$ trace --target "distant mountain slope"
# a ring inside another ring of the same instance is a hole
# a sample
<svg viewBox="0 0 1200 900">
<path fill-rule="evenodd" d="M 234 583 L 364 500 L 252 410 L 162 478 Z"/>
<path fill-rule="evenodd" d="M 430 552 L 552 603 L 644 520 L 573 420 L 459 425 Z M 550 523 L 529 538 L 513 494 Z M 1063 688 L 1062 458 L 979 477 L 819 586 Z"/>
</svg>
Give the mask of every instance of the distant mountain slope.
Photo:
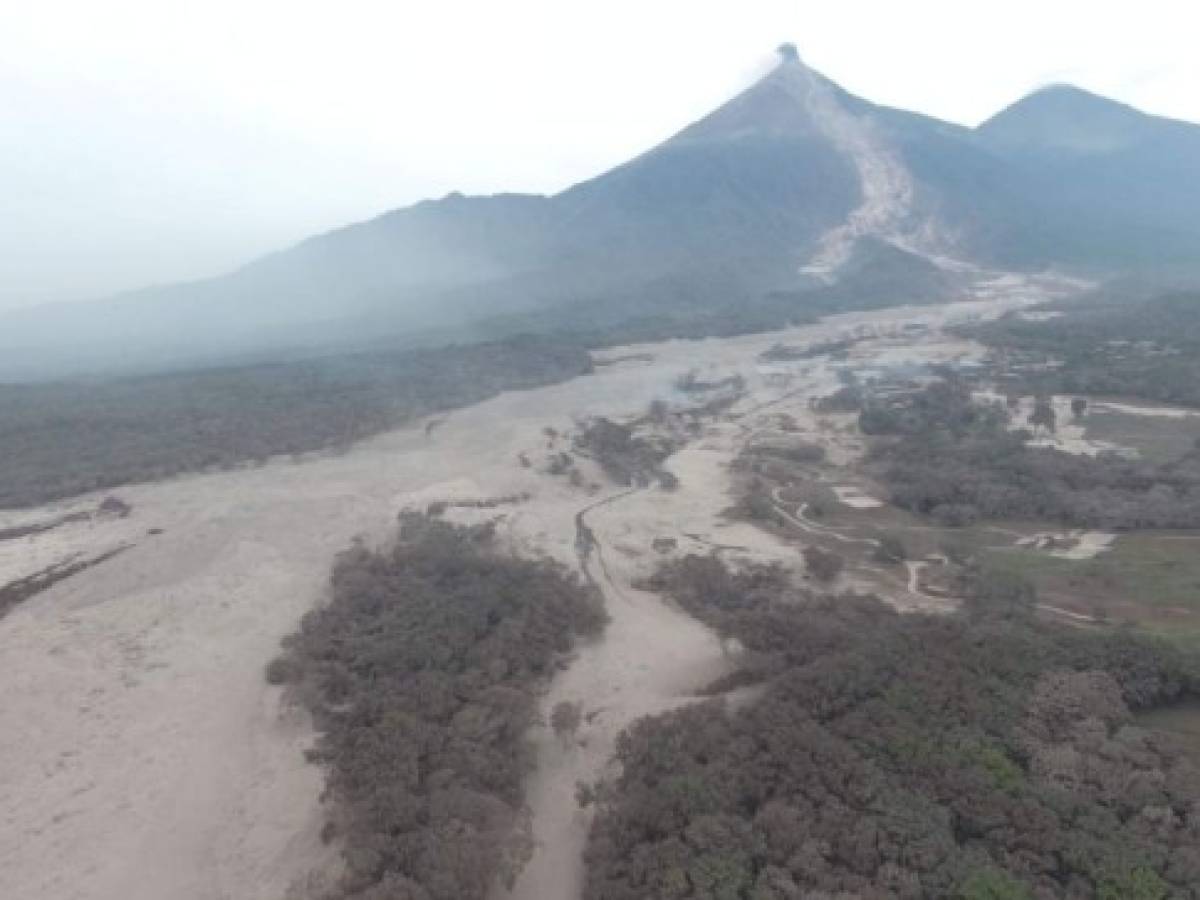
<svg viewBox="0 0 1200 900">
<path fill-rule="evenodd" d="M 1200 126 L 1148 115 L 1128 106 L 1073 87 L 1057 86 L 1036 92 L 999 113 L 977 129 L 979 143 L 1004 161 L 1030 244 L 1041 244 L 1040 250 L 1027 246 L 1019 256 L 1035 262 L 1053 261 L 1111 267 L 1160 265 L 1196 261 L 1200 254 Z"/>
<path fill-rule="evenodd" d="M 1056 263 L 1107 267 L 1175 261 L 1200 256 L 1200 127 L 1152 117 L 1076 89 L 1058 88 L 1035 93 L 974 130 L 861 100 L 807 67 L 785 46 L 781 65 L 718 109 L 632 161 L 551 197 L 513 194 L 479 198 L 452 194 L 315 237 L 219 279 L 138 291 L 105 301 L 30 309 L 0 317 L 0 379 L 128 365 L 159 367 L 220 359 L 258 358 L 381 339 L 425 343 L 495 335 L 515 327 L 601 328 L 658 316 L 677 322 L 768 296 L 789 296 L 802 315 L 807 291 L 846 281 L 841 294 L 878 289 L 878 279 L 863 279 L 857 244 L 870 238 L 875 258 L 883 247 L 958 272 L 972 263 L 1031 268 Z M 908 286 L 943 293 L 949 284 L 918 266 L 890 263 L 888 272 L 923 273 Z"/>
</svg>

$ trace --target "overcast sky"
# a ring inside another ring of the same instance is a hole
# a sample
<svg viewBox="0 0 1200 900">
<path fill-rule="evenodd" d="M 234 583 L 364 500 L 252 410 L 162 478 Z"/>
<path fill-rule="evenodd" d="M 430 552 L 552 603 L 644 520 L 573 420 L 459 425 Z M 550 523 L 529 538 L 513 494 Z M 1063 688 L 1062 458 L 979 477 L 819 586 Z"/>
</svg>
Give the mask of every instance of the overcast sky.
<svg viewBox="0 0 1200 900">
<path fill-rule="evenodd" d="M 770 67 L 777 43 L 793 40 L 808 64 L 869 99 L 973 125 L 1036 86 L 1065 80 L 1163 114 L 1200 122 L 1200 54 L 1196 49 L 1197 16 L 1181 1 L 1025 0 L 981 4 L 950 0 L 825 0 L 603 0 L 312 2 L 305 0 L 103 0 L 3 0 L 0 23 L 0 307 L 103 295 L 121 289 L 218 273 L 310 234 L 446 192 L 555 191 L 644 150 L 727 98 Z"/>
</svg>

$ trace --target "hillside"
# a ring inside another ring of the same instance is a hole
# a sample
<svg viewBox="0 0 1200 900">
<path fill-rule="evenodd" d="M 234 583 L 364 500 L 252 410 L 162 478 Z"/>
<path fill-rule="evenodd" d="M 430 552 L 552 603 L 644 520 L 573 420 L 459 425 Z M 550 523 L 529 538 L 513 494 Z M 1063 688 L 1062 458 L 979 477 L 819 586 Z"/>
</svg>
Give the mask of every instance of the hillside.
<svg viewBox="0 0 1200 900">
<path fill-rule="evenodd" d="M 863 237 L 960 273 L 973 265 L 1028 269 L 1060 264 L 1097 270 L 1194 262 L 1200 230 L 1200 127 L 1153 117 L 1074 88 L 1051 88 L 1024 98 L 975 130 L 869 103 L 809 68 L 785 45 L 779 66 L 728 102 L 641 156 L 557 195 L 445 196 L 312 238 L 218 279 L 148 289 L 97 302 L 30 308 L 0 319 L 0 380 L 31 379 L 72 372 L 253 361 L 365 345 L 425 345 L 501 337 L 521 330 L 594 331 L 665 318 L 678 333 L 696 332 L 698 323 L 786 294 L 800 319 L 820 306 L 819 291 L 837 282 L 848 304 L 877 305 L 864 287 L 846 287 L 847 265 Z M 925 291 L 901 280 L 901 294 Z"/>
<path fill-rule="evenodd" d="M 1130 107 L 1066 85 L 1039 90 L 1003 111 L 976 129 L 980 144 L 1004 159 L 1028 236 L 1028 245 L 1041 244 L 1040 251 L 1027 246 L 1016 258 L 1109 267 L 1155 267 L 1195 263 L 1200 226 L 1200 126 L 1148 115 Z"/>
</svg>

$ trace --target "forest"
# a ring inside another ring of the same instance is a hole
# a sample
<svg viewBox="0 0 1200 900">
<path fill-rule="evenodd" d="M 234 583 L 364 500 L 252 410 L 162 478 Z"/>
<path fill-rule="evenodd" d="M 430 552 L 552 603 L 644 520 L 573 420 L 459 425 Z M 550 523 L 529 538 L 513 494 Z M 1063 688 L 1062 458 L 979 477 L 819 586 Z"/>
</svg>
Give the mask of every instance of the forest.
<svg viewBox="0 0 1200 900">
<path fill-rule="evenodd" d="M 491 526 L 458 527 L 424 515 L 406 514 L 395 545 L 377 552 L 358 545 L 340 555 L 332 574 L 330 603 L 308 613 L 267 671 L 268 681 L 283 685 L 312 714 L 319 736 L 311 759 L 326 768 L 327 839 L 338 841 L 344 852 L 345 876 L 325 900 L 484 900 L 492 883 L 514 876 L 531 848 L 521 821 L 523 781 L 532 764 L 525 737 L 536 716 L 536 693 L 575 642 L 601 632 L 606 620 L 600 598 L 566 570 L 548 562 L 517 559 L 496 546 Z"/>
<path fill-rule="evenodd" d="M 1147 293 L 1146 289 L 1120 283 L 1109 288 L 1046 308 L 1056 318 L 1028 320 L 1014 314 L 964 330 L 991 347 L 1006 374 L 1004 380 L 1022 393 L 1107 395 L 1137 398 L 1154 402 L 1200 407 L 1200 292 Z"/>
<path fill-rule="evenodd" d="M 1177 703 L 1200 692 L 1200 661 L 1178 649 L 1121 631 L 1089 632 L 1032 621 L 1030 603 L 990 602 L 986 594 L 954 616 L 900 614 L 869 596 L 820 597 L 792 587 L 780 570 L 731 571 L 715 558 L 691 556 L 667 565 L 652 579 L 656 587 L 746 649 L 741 677 L 712 687 L 715 693 L 737 680 L 764 686 L 756 702 L 731 707 L 718 698 L 635 724 L 619 742 L 620 774 L 594 790 L 597 813 L 587 853 L 587 900 L 642 900 L 646 898 L 961 898 L 967 900 L 1066 898 L 1141 900 L 1200 897 L 1200 776 L 1169 736 L 1134 725 L 1133 712 Z"/>
<path fill-rule="evenodd" d="M 337 448 L 427 414 L 478 402 L 507 390 L 540 386 L 591 371 L 590 355 L 580 344 L 559 340 L 519 337 L 497 342 L 440 349 L 340 356 L 329 359 L 118 379 L 0 386 L 0 508 L 23 506 L 136 481 L 154 480 L 181 473 L 264 461 L 271 456 Z"/>
<path fill-rule="evenodd" d="M 574 449 L 581 455 L 595 460 L 609 478 L 617 484 L 625 486 L 645 486 L 655 482 L 669 489 L 674 487 L 674 477 L 660 465 L 679 446 L 679 442 L 669 437 L 659 436 L 654 439 L 635 433 L 634 427 L 617 423 L 605 417 L 594 417 L 583 422 L 573 441 Z"/>
<path fill-rule="evenodd" d="M 965 381 L 950 376 L 908 396 L 883 400 L 867 398 L 859 417 L 861 430 L 875 439 L 867 465 L 888 487 L 894 504 L 949 525 L 966 525 L 978 520 L 1002 518 L 1047 520 L 1073 526 L 1115 529 L 1200 527 L 1200 446 L 1180 460 L 1159 464 L 1107 454 L 1091 457 L 1028 444 L 1030 429 L 1008 430 L 1009 411 L 1001 403 L 977 403 Z"/>
</svg>

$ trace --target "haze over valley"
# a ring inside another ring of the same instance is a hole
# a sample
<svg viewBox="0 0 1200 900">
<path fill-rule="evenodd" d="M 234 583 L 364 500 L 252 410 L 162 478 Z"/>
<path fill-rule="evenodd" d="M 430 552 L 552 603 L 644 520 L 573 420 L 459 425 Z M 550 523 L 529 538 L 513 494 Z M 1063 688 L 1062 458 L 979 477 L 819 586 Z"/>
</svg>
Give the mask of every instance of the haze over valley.
<svg viewBox="0 0 1200 900">
<path fill-rule="evenodd" d="M 1057 266 L 1088 273 L 1128 269 L 1187 270 L 1200 233 L 1200 127 L 1151 116 L 1070 86 L 1049 87 L 1020 100 L 974 129 L 870 104 L 808 68 L 789 45 L 771 72 L 717 110 L 625 164 L 552 196 L 504 194 L 484 197 L 449 195 L 311 238 L 220 278 L 140 291 L 89 303 L 35 306 L 0 315 L 0 377 L 12 379 L 229 362 L 381 345 L 433 345 L 537 331 L 586 335 L 621 327 L 680 331 L 696 316 L 748 316 L 780 293 L 804 293 L 826 287 L 832 270 L 844 269 L 842 282 L 886 276 L 907 301 L 945 287 L 964 266 L 1029 269 Z M 820 297 L 788 307 L 813 307 Z"/>
</svg>

